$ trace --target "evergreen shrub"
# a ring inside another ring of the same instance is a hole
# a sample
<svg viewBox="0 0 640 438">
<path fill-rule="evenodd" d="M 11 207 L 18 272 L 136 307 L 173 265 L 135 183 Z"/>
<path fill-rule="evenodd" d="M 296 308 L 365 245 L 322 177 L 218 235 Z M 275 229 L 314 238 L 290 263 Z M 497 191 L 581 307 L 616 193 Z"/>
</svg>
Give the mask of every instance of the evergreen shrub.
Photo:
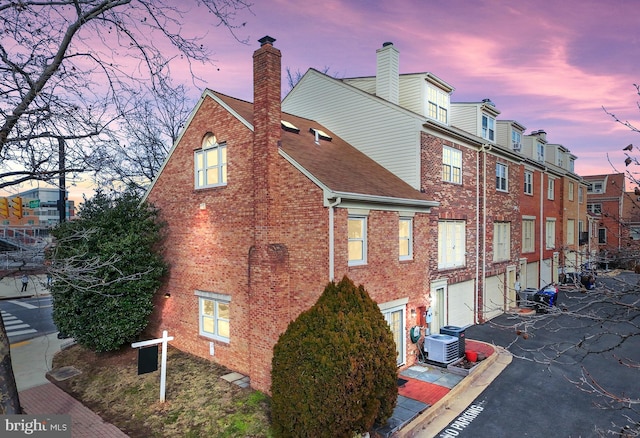
<svg viewBox="0 0 640 438">
<path fill-rule="evenodd" d="M 291 323 L 275 345 L 272 363 L 272 424 L 274 434 L 279 437 L 353 437 L 356 433 L 368 432 L 375 423 L 384 424 L 392 414 L 397 398 L 397 371 L 395 342 L 389 327 L 377 305 L 370 297 L 362 285 L 357 286 L 346 276 L 338 283 L 330 282 L 315 305 L 301 314 Z"/>
</svg>

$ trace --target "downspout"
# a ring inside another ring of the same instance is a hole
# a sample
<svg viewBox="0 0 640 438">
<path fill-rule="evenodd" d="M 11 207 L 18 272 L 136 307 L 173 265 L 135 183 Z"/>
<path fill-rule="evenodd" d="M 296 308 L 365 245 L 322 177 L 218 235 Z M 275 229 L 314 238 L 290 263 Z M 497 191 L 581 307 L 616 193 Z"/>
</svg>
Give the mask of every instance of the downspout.
<svg viewBox="0 0 640 438">
<path fill-rule="evenodd" d="M 483 219 L 482 217 L 483 224 L 482 249 L 482 280 L 483 288 L 482 286 L 483 300 L 483 319 L 484 317 L 484 299 L 486 296 L 486 257 L 487 213 L 487 167 L 486 163 L 487 159 L 486 152 L 492 150 L 492 145 L 488 144 L 483 144 L 482 148 L 483 154 Z M 476 300 L 478 299 L 478 295 L 476 293 Z M 477 307 L 478 303 L 476 303 Z"/>
<path fill-rule="evenodd" d="M 480 217 L 480 192 L 479 167 L 480 155 L 478 153 L 476 163 L 476 237 L 476 245 L 475 278 L 476 278 L 474 300 L 475 301 L 474 308 L 474 324 L 478 324 L 479 320 L 478 315 L 479 313 L 478 304 L 479 284 L 478 277 L 479 279 L 480 243 L 479 235 L 480 231 L 479 223 Z M 481 151 L 484 151 L 483 147 L 481 147 Z"/>
<path fill-rule="evenodd" d="M 540 235 L 538 273 L 538 283 L 535 287 L 541 287 L 542 280 L 541 279 L 541 272 L 543 260 L 543 253 L 544 245 L 546 245 L 546 242 L 544 234 L 544 226 L 545 222 L 544 217 L 544 209 L 543 205 L 544 199 L 544 174 L 546 173 L 541 173 L 540 204 Z"/>
<path fill-rule="evenodd" d="M 334 280 L 335 259 L 334 252 L 334 210 L 335 206 L 341 203 L 342 200 L 339 196 L 333 203 L 329 203 L 329 253 L 329 280 L 330 282 Z"/>
</svg>

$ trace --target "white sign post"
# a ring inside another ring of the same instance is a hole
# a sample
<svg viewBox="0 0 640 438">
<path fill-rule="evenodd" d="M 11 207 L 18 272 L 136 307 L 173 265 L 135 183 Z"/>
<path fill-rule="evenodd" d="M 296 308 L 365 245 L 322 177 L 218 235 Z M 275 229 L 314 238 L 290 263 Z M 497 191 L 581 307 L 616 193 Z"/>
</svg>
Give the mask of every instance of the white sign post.
<svg viewBox="0 0 640 438">
<path fill-rule="evenodd" d="M 160 392 L 160 402 L 165 403 L 166 372 L 167 348 L 168 342 L 173 340 L 175 337 L 168 337 L 168 332 L 164 329 L 162 338 L 134 343 L 130 344 L 132 348 L 138 348 L 157 344 L 162 343 L 160 373 L 161 371 Z"/>
</svg>

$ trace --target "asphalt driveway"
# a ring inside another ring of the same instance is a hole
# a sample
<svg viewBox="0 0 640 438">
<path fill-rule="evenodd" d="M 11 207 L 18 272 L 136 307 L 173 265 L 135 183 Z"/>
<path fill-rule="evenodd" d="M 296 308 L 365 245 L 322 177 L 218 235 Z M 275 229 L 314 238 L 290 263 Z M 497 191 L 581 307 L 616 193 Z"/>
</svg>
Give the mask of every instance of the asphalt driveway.
<svg viewBox="0 0 640 438">
<path fill-rule="evenodd" d="M 637 424 L 640 420 L 639 412 L 628 409 L 629 404 L 613 403 L 606 397 L 595 394 L 590 386 L 581 381 L 590 382 L 612 395 L 640 400 L 640 369 L 631 365 L 640 363 L 640 290 L 638 284 L 640 275 L 624 272 L 612 277 L 601 275 L 598 279 L 599 287 L 596 292 L 561 291 L 559 298 L 560 307 L 556 312 L 526 316 L 502 315 L 487 323 L 468 328 L 465 336 L 507 348 L 514 356 L 513 361 L 501 374 L 474 402 L 475 410 L 453 422 L 437 436 L 481 437 L 591 437 L 605 435 L 607 431 L 616 432 L 615 437 L 629 422 L 628 417 Z"/>
</svg>

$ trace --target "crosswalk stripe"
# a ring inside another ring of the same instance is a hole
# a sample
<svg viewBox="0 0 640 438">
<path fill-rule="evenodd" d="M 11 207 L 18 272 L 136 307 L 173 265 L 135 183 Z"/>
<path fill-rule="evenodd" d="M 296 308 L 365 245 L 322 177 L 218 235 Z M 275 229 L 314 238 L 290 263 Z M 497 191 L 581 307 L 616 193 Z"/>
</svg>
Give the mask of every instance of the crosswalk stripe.
<svg viewBox="0 0 640 438">
<path fill-rule="evenodd" d="M 18 330 L 16 329 L 21 329 L 26 328 L 31 326 L 28 324 L 17 324 L 19 325 L 14 325 L 10 326 L 7 330 L 8 335 L 9 334 L 13 331 Z"/>
<path fill-rule="evenodd" d="M 23 330 L 15 332 L 9 332 L 7 333 L 8 337 L 21 335 L 26 334 L 28 334 L 37 332 L 37 330 L 33 329 L 29 329 L 27 330 Z"/>
<path fill-rule="evenodd" d="M 28 309 L 35 309 L 39 307 L 29 303 L 16 300 L 9 300 L 10 303 L 27 308 Z"/>
<path fill-rule="evenodd" d="M 19 324 L 23 323 L 23 321 L 16 318 L 15 318 L 11 320 L 4 321 L 5 326 L 8 326 L 12 325 Z"/>
</svg>

